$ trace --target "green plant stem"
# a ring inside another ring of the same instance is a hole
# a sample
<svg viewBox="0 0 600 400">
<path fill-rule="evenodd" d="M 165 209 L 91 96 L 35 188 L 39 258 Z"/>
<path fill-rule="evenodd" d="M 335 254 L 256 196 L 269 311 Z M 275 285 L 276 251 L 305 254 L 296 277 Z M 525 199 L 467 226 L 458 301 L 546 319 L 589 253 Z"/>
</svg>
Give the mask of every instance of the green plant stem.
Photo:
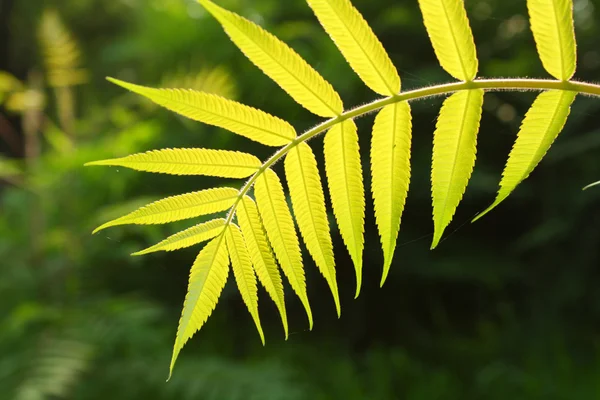
<svg viewBox="0 0 600 400">
<path fill-rule="evenodd" d="M 285 156 L 294 147 L 326 131 L 338 123 L 348 119 L 357 118 L 378 110 L 388 105 L 403 101 L 419 100 L 430 97 L 444 95 L 464 90 L 481 89 L 488 91 L 529 91 L 560 90 L 573 91 L 579 94 L 596 97 L 600 97 L 600 85 L 584 82 L 537 79 L 478 79 L 473 81 L 465 81 L 436 85 L 404 92 L 389 97 L 378 99 L 366 104 L 351 109 L 304 132 L 291 142 L 274 153 L 246 182 L 239 191 L 238 197 L 228 213 L 226 220 L 225 228 L 231 223 L 238 203 L 249 190 L 261 174 Z"/>
</svg>

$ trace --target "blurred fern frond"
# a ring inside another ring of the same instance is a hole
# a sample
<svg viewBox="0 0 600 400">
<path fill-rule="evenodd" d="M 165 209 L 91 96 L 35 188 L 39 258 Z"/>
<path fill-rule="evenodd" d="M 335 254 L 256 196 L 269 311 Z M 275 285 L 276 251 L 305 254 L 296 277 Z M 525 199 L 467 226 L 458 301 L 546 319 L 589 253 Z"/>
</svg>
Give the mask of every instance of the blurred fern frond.
<svg viewBox="0 0 600 400">
<path fill-rule="evenodd" d="M 78 340 L 61 338 L 51 335 L 43 338 L 35 355 L 30 359 L 31 367 L 26 378 L 17 390 L 15 400 L 40 400 L 50 398 L 54 399 L 67 398 L 80 376 L 88 367 L 93 348 L 88 344 Z"/>
<path fill-rule="evenodd" d="M 81 67 L 81 52 L 79 47 L 72 35 L 67 29 L 63 23 L 58 13 L 54 10 L 47 10 L 43 13 L 39 27 L 39 39 L 43 54 L 47 75 L 49 85 L 53 87 L 65 87 L 78 85 L 86 82 L 88 77 L 87 71 Z"/>
</svg>

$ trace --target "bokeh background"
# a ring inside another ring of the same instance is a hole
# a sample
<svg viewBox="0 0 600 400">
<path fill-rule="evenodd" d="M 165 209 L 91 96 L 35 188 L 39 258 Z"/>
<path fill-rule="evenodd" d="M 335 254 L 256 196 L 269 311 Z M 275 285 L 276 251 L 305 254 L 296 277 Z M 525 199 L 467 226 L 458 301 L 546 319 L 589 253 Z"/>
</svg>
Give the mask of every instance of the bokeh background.
<svg viewBox="0 0 600 400">
<path fill-rule="evenodd" d="M 468 221 L 492 201 L 506 157 L 534 93 L 486 93 L 477 165 L 462 205 L 438 250 L 429 251 L 432 231 L 429 175 L 433 129 L 442 98 L 413 102 L 414 126 L 413 176 L 394 263 L 385 287 L 379 288 L 382 259 L 370 201 L 367 207 L 364 283 L 360 298 L 354 300 L 354 270 L 337 231 L 333 229 L 343 314 L 338 320 L 327 286 L 305 254 L 309 294 L 315 315 L 315 328 L 309 333 L 303 311 L 290 289 L 286 288 L 291 334 L 286 342 L 276 310 L 264 291 L 260 292 L 261 315 L 268 342 L 264 348 L 231 280 L 207 324 L 182 351 L 171 382 L 164 383 L 190 266 L 199 248 L 140 257 L 128 255 L 190 225 L 190 221 L 166 226 L 117 227 L 92 236 L 92 228 L 154 199 L 221 184 L 214 178 L 159 176 L 115 168 L 83 167 L 84 162 L 166 147 L 201 147 L 244 150 L 266 158 L 271 151 L 223 130 L 185 120 L 105 81 L 105 75 L 152 86 L 196 88 L 232 98 L 287 119 L 301 132 L 318 122 L 243 57 L 215 22 L 192 0 L 0 0 L 0 379 L 0 399 L 62 399 L 312 399 L 391 399 L 414 400 L 455 399 L 600 399 L 600 189 L 580 190 L 600 177 L 600 100 L 578 97 L 564 131 L 538 169 L 502 206 L 474 225 Z M 221 0 L 217 3 L 255 20 L 287 42 L 331 82 L 349 107 L 376 97 L 355 76 L 302 0 Z M 525 1 L 466 0 L 479 56 L 481 77 L 545 77 L 527 22 Z M 353 0 L 385 46 L 401 74 L 404 90 L 451 80 L 437 64 L 415 0 Z M 580 80 L 600 81 L 600 0 L 574 0 Z M 368 171 L 369 130 L 374 116 L 359 119 L 364 171 Z M 320 159 L 320 138 L 313 145 Z"/>
</svg>

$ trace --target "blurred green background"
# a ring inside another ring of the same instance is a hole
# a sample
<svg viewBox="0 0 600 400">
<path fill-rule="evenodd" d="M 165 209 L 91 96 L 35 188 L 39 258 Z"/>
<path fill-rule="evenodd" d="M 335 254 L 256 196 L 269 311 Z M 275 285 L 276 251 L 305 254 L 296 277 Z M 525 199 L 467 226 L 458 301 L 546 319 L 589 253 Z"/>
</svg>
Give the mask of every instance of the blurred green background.
<svg viewBox="0 0 600 400">
<path fill-rule="evenodd" d="M 333 230 L 343 315 L 338 320 L 325 281 L 305 254 L 309 294 L 315 315 L 315 328 L 309 333 L 301 306 L 288 286 L 286 293 L 291 326 L 289 339 L 285 341 L 276 309 L 263 290 L 259 293 L 267 346 L 263 347 L 238 292 L 229 282 L 211 319 L 183 350 L 170 383 L 164 383 L 190 267 L 198 248 L 134 258 L 129 255 L 190 224 L 115 227 L 92 237 L 93 227 L 157 198 L 215 186 L 218 179 L 151 175 L 118 168 L 83 168 L 84 162 L 166 147 L 196 147 L 242 149 L 264 158 L 272 151 L 226 131 L 185 120 L 103 80 L 106 75 L 150 86 L 187 87 L 218 93 L 288 119 L 300 132 L 318 122 L 243 57 L 215 22 L 192 0 L 0 0 L 0 393 L 0 399 L 341 399 L 391 399 L 414 400 L 455 399 L 600 399 L 600 189 L 580 190 L 600 177 L 600 100 L 578 97 L 564 131 L 538 169 L 503 205 L 475 225 L 468 221 L 492 201 L 504 163 L 533 93 L 486 93 L 477 163 L 472 181 L 444 242 L 432 253 L 429 248 L 432 232 L 429 175 L 433 128 L 442 98 L 413 102 L 414 128 L 413 176 L 394 264 L 385 287 L 379 288 L 382 260 L 371 204 L 367 206 L 364 282 L 361 296 L 354 301 L 354 270 L 337 231 Z M 302 0 L 221 0 L 217 3 L 254 20 L 290 44 L 333 84 L 349 107 L 375 98 L 352 72 Z M 525 1 L 466 0 L 479 55 L 481 77 L 545 77 L 527 22 Z M 437 64 L 415 0 L 354 0 L 398 66 L 405 90 L 451 80 Z M 591 81 L 600 80 L 600 0 L 574 0 L 579 63 L 576 78 Z M 373 116 L 359 119 L 364 171 L 368 171 L 369 132 Z M 312 146 L 320 153 L 319 138 Z"/>
</svg>

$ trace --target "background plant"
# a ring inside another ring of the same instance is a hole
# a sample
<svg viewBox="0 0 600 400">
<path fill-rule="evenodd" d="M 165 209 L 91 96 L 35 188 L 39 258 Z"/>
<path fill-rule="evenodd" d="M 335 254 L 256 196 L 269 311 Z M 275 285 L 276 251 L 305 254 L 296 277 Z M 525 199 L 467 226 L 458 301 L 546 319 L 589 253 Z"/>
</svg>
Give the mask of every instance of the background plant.
<svg viewBox="0 0 600 400">
<path fill-rule="evenodd" d="M 597 393 L 595 331 L 598 301 L 594 293 L 598 242 L 594 190 L 579 196 L 579 188 L 597 179 L 595 102 L 577 99 L 565 130 L 546 159 L 509 202 L 469 229 L 460 226 L 488 204 L 522 116 L 535 95 L 499 93 L 486 97 L 477 168 L 450 233 L 459 228 L 436 252 L 428 253 L 430 229 L 429 171 L 432 131 L 441 100 L 414 103 L 413 177 L 399 242 L 398 255 L 383 290 L 379 290 L 380 269 L 365 267 L 362 294 L 355 302 L 355 272 L 340 240 L 335 241 L 339 288 L 345 311 L 337 321 L 326 288 L 313 267 L 306 265 L 310 302 L 332 308 L 314 309 L 315 329 L 307 334 L 300 305 L 288 295 L 289 340 L 283 343 L 278 315 L 265 309 L 261 315 L 270 346 L 262 347 L 236 293 L 226 290 L 217 311 L 198 339 L 181 355 L 173 381 L 165 387 L 163 381 L 181 297 L 194 251 L 127 259 L 126 254 L 145 247 L 185 226 L 118 230 L 90 239 L 88 230 L 111 215 L 97 215 L 98 208 L 140 197 L 140 205 L 161 194 L 170 195 L 215 185 L 216 180 L 166 179 L 119 170 L 80 170 L 82 162 L 163 147 L 240 148 L 266 159 L 270 152 L 235 137 L 152 110 L 147 104 L 106 85 L 102 77 L 113 74 L 127 80 L 161 86 L 174 86 L 163 81 L 174 71 L 188 70 L 193 77 L 202 67 L 224 63 L 232 69 L 239 100 L 289 118 L 298 130 L 312 125 L 315 119 L 296 107 L 270 83 L 229 44 L 218 25 L 206 20 L 199 9 L 179 1 L 144 4 L 115 2 L 109 6 L 90 1 L 56 5 L 82 47 L 83 60 L 90 73 L 89 84 L 77 88 L 78 151 L 87 153 L 75 160 L 64 154 L 54 156 L 54 163 L 42 161 L 40 182 L 54 182 L 47 202 L 62 230 L 82 238 L 80 246 L 55 244 L 33 263 L 26 230 L 27 190 L 4 186 L 2 194 L 2 260 L 3 299 L 4 321 L 22 321 L 20 304 L 76 306 L 89 316 L 93 297 L 135 296 L 151 302 L 160 310 L 145 323 L 131 316 L 130 330 L 105 347 L 103 358 L 94 358 L 66 396 L 85 398 L 112 396 L 157 398 L 190 397 L 207 390 L 216 398 L 236 398 L 240 392 L 263 398 L 446 398 L 497 398 L 519 395 L 525 398 L 591 398 Z M 488 2 L 481 6 L 466 2 L 478 43 L 481 76 L 545 76 L 525 21 L 525 5 Z M 244 16 L 262 16 L 265 26 L 290 43 L 336 87 L 347 104 L 359 104 L 371 98 L 330 42 L 317 40 L 320 30 L 302 2 L 281 9 L 280 2 L 222 3 Z M 433 58 L 415 3 L 384 4 L 355 1 L 400 69 L 405 90 L 448 80 Z M 31 51 L 37 32 L 37 6 L 16 2 L 8 14 L 3 1 L 1 16 L 10 19 L 9 51 L 3 48 L 2 65 L 23 81 L 34 62 Z M 576 2 L 575 13 L 579 53 L 578 79 L 593 81 L 599 72 L 594 62 L 597 4 Z M 38 342 L 39 324 L 24 324 L 9 340 L 2 340 L 4 365 L 14 365 L 15 356 L 28 359 L 24 349 Z M 371 210 L 367 207 L 366 265 L 383 263 Z M 70 251 L 75 248 L 81 257 L 74 264 L 82 279 L 52 273 Z M 19 373 L 3 373 L 3 387 L 10 388 L 25 380 L 27 368 Z M 62 282 L 82 282 L 78 295 L 65 299 Z M 72 165 L 71 179 L 51 180 L 62 163 Z M 374 313 L 372 306 L 394 304 L 385 317 Z M 53 96 L 48 99 L 48 113 L 57 125 Z M 368 132 L 373 121 L 358 119 L 359 131 Z M 88 199 L 75 202 L 80 211 L 65 206 L 69 198 Z M 124 385 L 125 372 L 142 384 Z M 111 213 L 114 217 L 136 207 L 132 204 Z M 39 287 L 57 288 L 54 293 L 42 296 Z M 20 121 L 12 113 L 8 117 L 17 132 Z M 56 240 L 56 235 L 43 235 L 44 241 Z M 53 148 L 43 140 L 43 152 Z M 108 313 L 110 322 L 123 321 Z"/>
</svg>

